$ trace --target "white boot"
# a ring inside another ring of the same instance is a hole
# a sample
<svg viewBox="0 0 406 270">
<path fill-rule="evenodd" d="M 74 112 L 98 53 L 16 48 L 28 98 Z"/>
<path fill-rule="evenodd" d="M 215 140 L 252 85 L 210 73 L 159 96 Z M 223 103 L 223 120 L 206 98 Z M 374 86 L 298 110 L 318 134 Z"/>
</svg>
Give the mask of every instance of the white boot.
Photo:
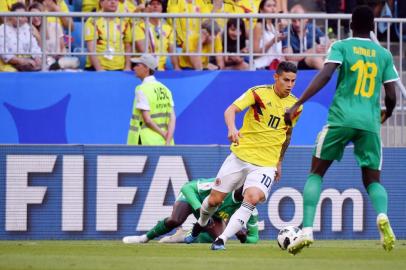
<svg viewBox="0 0 406 270">
<path fill-rule="evenodd" d="M 123 243 L 128 244 L 134 244 L 147 243 L 149 240 L 145 233 L 144 235 L 138 236 L 127 236 L 122 239 Z"/>
<path fill-rule="evenodd" d="M 184 243 L 184 239 L 188 231 L 180 227 L 181 228 L 178 228 L 174 235 L 166 236 L 161 239 L 160 239 L 159 243 Z"/>
</svg>

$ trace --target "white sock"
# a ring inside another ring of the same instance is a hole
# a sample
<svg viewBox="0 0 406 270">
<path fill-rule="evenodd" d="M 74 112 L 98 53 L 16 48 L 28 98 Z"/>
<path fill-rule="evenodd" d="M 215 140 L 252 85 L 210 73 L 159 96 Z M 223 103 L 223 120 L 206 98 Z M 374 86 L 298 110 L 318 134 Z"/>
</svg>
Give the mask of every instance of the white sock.
<svg viewBox="0 0 406 270">
<path fill-rule="evenodd" d="M 207 196 L 202 203 L 200 210 L 200 216 L 198 220 L 198 222 L 202 227 L 206 226 L 211 216 L 217 211 L 218 207 L 210 207 L 208 203 L 209 196 Z"/>
<path fill-rule="evenodd" d="M 247 202 L 243 202 L 239 209 L 232 215 L 223 233 L 219 236 L 224 242 L 224 244 L 227 240 L 227 239 L 233 236 L 244 227 L 247 223 L 255 208 L 255 206 Z"/>
</svg>

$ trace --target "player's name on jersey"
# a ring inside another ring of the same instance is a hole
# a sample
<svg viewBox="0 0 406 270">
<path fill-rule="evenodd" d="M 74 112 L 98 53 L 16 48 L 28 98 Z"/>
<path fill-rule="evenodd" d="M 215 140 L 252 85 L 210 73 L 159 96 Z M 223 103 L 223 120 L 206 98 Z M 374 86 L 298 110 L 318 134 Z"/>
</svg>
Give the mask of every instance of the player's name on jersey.
<svg viewBox="0 0 406 270">
<path fill-rule="evenodd" d="M 376 51 L 373 49 L 368 49 L 360 47 L 353 47 L 353 53 L 356 54 L 365 56 L 370 57 L 375 57 L 376 55 Z"/>
</svg>

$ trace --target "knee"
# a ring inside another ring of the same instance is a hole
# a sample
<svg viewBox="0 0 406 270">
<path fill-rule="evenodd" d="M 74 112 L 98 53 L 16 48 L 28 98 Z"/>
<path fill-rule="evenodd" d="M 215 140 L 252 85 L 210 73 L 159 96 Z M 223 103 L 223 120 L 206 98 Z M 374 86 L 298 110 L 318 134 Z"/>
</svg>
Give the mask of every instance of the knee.
<svg viewBox="0 0 406 270">
<path fill-rule="evenodd" d="M 262 190 L 255 188 L 249 188 L 245 191 L 244 196 L 244 201 L 250 203 L 250 204 L 255 206 L 256 205 L 265 199 L 265 196 Z"/>
<path fill-rule="evenodd" d="M 210 194 L 208 201 L 209 208 L 210 207 L 217 207 L 217 206 L 221 205 L 221 204 L 223 200 L 223 198 L 217 194 Z"/>
</svg>

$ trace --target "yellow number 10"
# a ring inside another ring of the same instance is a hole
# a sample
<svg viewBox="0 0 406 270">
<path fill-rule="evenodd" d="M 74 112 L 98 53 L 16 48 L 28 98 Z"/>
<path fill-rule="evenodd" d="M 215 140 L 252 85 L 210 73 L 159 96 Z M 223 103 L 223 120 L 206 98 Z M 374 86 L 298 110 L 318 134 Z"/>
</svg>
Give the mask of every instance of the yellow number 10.
<svg viewBox="0 0 406 270">
<path fill-rule="evenodd" d="M 357 71 L 358 69 L 358 74 L 356 84 L 354 91 L 354 95 L 359 95 L 361 92 L 361 96 L 369 98 L 374 94 L 375 82 L 375 78 L 377 74 L 377 67 L 375 63 L 369 62 L 364 62 L 363 60 L 359 60 L 351 67 L 351 71 Z M 366 88 L 366 81 L 369 80 L 369 86 L 367 90 Z"/>
</svg>

